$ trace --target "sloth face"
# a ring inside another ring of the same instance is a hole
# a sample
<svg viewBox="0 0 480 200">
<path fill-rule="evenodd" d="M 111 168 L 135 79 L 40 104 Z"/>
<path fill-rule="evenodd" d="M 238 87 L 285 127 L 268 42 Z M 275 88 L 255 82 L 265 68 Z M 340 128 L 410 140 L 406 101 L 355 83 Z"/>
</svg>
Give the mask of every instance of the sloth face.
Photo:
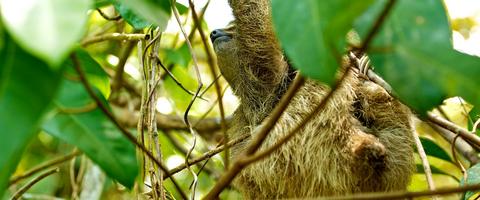
<svg viewBox="0 0 480 200">
<path fill-rule="evenodd" d="M 211 31 L 210 38 L 213 44 L 214 49 L 217 56 L 217 59 L 220 70 L 225 79 L 232 85 L 234 84 L 234 81 L 240 72 L 238 66 L 239 66 L 238 49 L 238 44 L 235 38 L 234 26 L 230 24 L 230 26 L 224 29 L 218 29 Z"/>
</svg>

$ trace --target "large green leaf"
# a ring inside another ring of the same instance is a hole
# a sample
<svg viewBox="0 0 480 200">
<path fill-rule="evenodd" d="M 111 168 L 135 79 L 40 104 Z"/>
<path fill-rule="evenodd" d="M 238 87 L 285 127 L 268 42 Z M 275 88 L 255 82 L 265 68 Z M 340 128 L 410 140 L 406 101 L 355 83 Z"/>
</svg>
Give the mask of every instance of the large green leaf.
<svg viewBox="0 0 480 200">
<path fill-rule="evenodd" d="M 134 145 L 125 138 L 117 128 L 105 115 L 100 109 L 94 106 L 95 104 L 86 91 L 81 83 L 69 80 L 65 80 L 61 88 L 59 96 L 54 100 L 55 108 L 52 112 L 53 117 L 43 124 L 43 129 L 48 133 L 66 142 L 76 146 L 80 149 L 106 172 L 106 174 L 115 179 L 127 187 L 131 188 L 138 173 L 138 166 L 136 160 L 135 149 Z M 97 65 L 87 66 L 93 63 L 85 62 L 81 62 L 85 69 L 94 67 Z"/>
<path fill-rule="evenodd" d="M 460 184 L 461 186 L 468 185 L 480 184 L 480 164 L 477 164 L 471 167 L 472 168 L 467 169 L 467 179 L 466 184 L 464 179 L 463 177 Z M 480 191 L 469 191 L 464 194 L 464 198 L 462 198 L 466 200 L 468 199 L 472 196 L 478 193 Z"/>
<path fill-rule="evenodd" d="M 433 107 L 440 104 L 445 97 L 461 96 L 478 107 L 480 101 L 480 82 L 478 78 L 480 74 L 480 58 L 463 54 L 454 50 L 451 43 L 451 32 L 445 10 L 441 1 L 435 0 L 403 0 L 396 3 L 370 46 L 368 53 L 378 73 L 390 83 L 399 97 L 403 101 L 420 113 L 423 114 Z M 384 6 L 387 0 L 380 0 L 364 15 L 359 19 L 355 26 L 361 37 L 365 38 L 370 28 L 377 18 L 379 12 Z"/>
<path fill-rule="evenodd" d="M 0 48 L 0 125 L 1 129 L 0 134 L 0 198 L 5 190 L 8 180 L 18 163 L 25 147 L 28 142 L 35 134 L 44 113 L 56 93 L 61 77 L 59 72 L 51 70 L 47 64 L 27 53 L 19 47 L 9 38 L 5 36 L 1 39 L 4 43 Z"/>
<path fill-rule="evenodd" d="M 136 15 L 141 16 L 141 18 L 158 26 L 162 30 L 164 30 L 170 17 L 170 12 L 171 8 L 170 0 L 113 0 L 121 5 L 126 9 L 133 11 Z M 121 10 L 119 10 L 123 17 L 124 17 Z"/>
<path fill-rule="evenodd" d="M 84 34 L 85 26 L 87 19 L 87 12 L 90 8 L 92 4 L 92 0 L 76 0 L 72 1 L 58 0 L 30 0 L 20 2 L 16 0 L 0 0 L 1 13 L 7 29 L 18 43 L 27 50 L 48 63 L 53 67 L 60 67 L 63 61 L 79 38 Z"/>
<path fill-rule="evenodd" d="M 295 66 L 299 68 L 303 74 L 327 83 L 332 83 L 335 79 L 335 72 L 341 61 L 341 57 L 345 52 L 346 34 L 351 27 L 355 18 L 364 12 L 373 1 L 323 0 L 305 0 L 301 1 L 291 0 L 272 0 L 272 12 L 275 29 L 284 50 Z"/>
<path fill-rule="evenodd" d="M 446 161 L 448 161 L 453 163 L 453 161 L 447 152 L 432 140 L 428 138 L 422 137 L 420 137 L 420 140 L 424 149 L 426 154 L 430 156 L 436 157 Z"/>
</svg>

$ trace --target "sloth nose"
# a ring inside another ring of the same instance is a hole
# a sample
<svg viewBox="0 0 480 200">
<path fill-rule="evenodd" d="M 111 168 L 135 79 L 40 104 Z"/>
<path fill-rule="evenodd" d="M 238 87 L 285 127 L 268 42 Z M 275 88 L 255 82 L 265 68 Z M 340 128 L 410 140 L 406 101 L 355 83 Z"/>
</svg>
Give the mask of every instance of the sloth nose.
<svg viewBox="0 0 480 200">
<path fill-rule="evenodd" d="M 223 30 L 221 29 L 216 29 L 212 31 L 210 35 L 210 38 L 213 43 L 215 40 L 216 39 L 223 36 L 227 36 L 230 35 Z"/>
</svg>

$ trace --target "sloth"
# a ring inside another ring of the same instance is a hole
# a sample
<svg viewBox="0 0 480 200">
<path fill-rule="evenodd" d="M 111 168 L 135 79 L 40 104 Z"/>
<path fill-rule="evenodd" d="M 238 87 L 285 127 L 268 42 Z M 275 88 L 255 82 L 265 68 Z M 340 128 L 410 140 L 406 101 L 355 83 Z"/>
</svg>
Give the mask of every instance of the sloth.
<svg viewBox="0 0 480 200">
<path fill-rule="evenodd" d="M 249 199 L 261 199 L 342 195 L 363 192 L 390 191 L 405 190 L 410 181 L 414 168 L 411 112 L 408 108 L 392 97 L 381 87 L 365 78 L 358 71 L 350 71 L 320 112 L 315 116 L 289 141 L 267 157 L 244 168 L 234 180 L 234 185 Z M 270 0 L 229 0 L 235 19 L 229 28 L 215 30 L 210 34 L 221 73 L 233 89 L 234 93 L 240 100 L 240 104 L 233 115 L 233 121 L 228 131 L 230 137 L 235 138 L 247 135 L 252 136 L 232 148 L 230 157 L 234 158 L 241 154 L 254 136 L 254 130 L 261 125 L 286 91 L 297 72 L 292 68 L 285 57 L 274 32 L 271 16 Z M 313 80 L 307 80 L 290 102 L 288 106 L 260 148 L 260 151 L 273 145 L 303 120 L 322 100 L 330 90 L 327 85 Z M 345 59 L 339 73 L 347 73 L 345 69 L 354 64 L 350 59 Z"/>
</svg>

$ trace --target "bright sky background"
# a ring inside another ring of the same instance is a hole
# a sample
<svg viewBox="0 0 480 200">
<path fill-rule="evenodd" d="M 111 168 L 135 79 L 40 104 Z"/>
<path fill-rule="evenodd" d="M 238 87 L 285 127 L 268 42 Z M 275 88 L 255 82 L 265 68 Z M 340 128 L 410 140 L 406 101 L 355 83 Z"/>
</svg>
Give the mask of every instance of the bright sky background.
<svg viewBox="0 0 480 200">
<path fill-rule="evenodd" d="M 466 53 L 475 55 L 480 56 L 480 0 L 444 0 L 445 3 L 449 12 L 450 17 L 453 19 L 470 17 L 472 16 L 475 18 L 476 24 L 471 31 L 469 39 L 466 39 L 461 35 L 457 32 L 454 32 L 453 35 L 454 47 L 458 50 Z"/>
</svg>

